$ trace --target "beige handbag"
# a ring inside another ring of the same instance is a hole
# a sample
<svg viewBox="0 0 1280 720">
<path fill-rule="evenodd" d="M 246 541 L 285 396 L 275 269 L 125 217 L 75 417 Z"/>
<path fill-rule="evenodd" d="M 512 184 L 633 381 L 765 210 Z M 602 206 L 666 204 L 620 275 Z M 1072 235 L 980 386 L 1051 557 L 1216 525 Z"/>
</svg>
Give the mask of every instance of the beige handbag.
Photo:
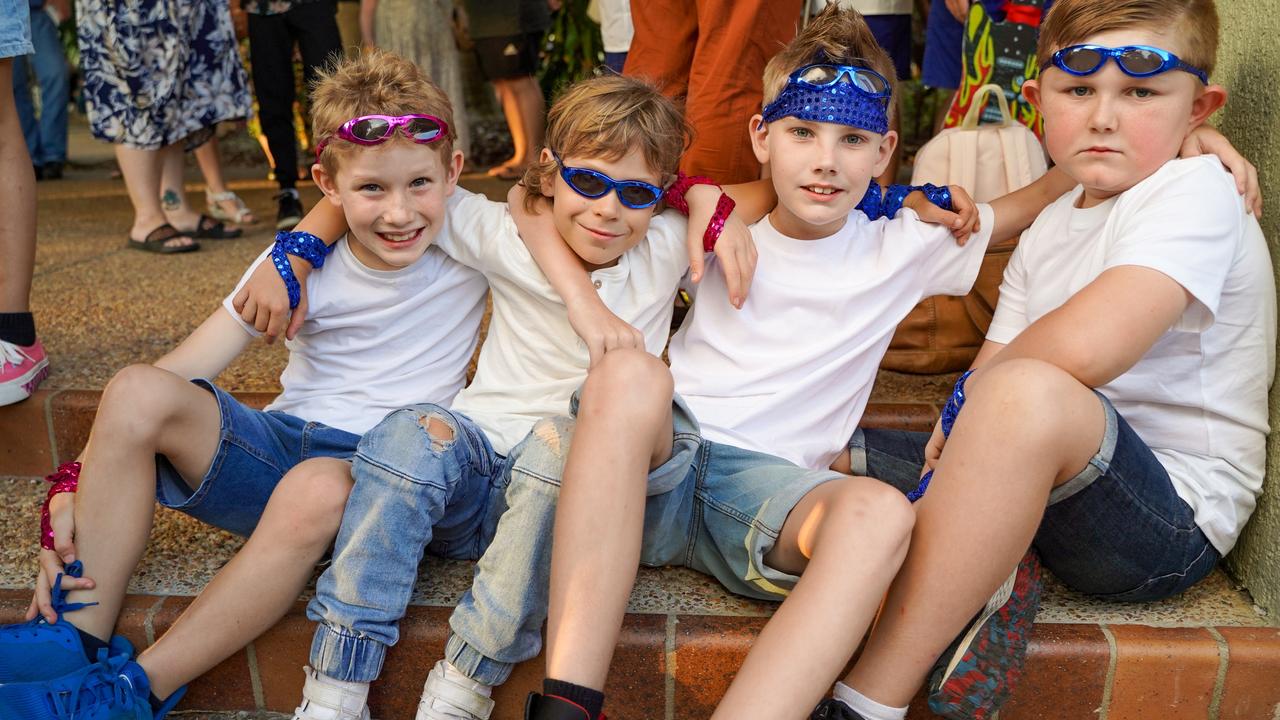
<svg viewBox="0 0 1280 720">
<path fill-rule="evenodd" d="M 999 87 L 991 83 L 979 89 L 961 126 L 944 130 L 918 151 L 911 184 L 960 185 L 978 202 L 987 202 L 1033 182 L 1047 171 L 1046 155 L 1039 141 L 1030 130 L 1012 118 L 1007 100 Z M 1003 272 L 1016 244 L 1016 239 L 989 248 L 972 291 L 965 297 L 935 296 L 922 301 L 899 325 L 881 367 L 891 371 L 929 374 L 966 369 L 981 346 L 992 317 Z M 1003 121 L 998 123 L 979 125 L 979 116 L 992 92 L 996 97 Z"/>
</svg>

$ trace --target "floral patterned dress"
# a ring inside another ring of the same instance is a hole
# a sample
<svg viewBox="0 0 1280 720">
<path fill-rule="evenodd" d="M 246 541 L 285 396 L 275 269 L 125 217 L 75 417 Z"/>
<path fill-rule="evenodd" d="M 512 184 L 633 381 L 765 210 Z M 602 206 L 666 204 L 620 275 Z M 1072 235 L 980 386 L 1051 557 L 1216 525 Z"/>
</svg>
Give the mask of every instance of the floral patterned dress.
<svg viewBox="0 0 1280 720">
<path fill-rule="evenodd" d="M 100 139 L 138 149 L 157 149 L 183 140 L 189 149 L 205 142 L 219 121 L 247 117 L 252 110 L 247 78 L 239 56 L 226 0 L 77 0 L 76 15 L 86 103 L 92 134 Z"/>
</svg>

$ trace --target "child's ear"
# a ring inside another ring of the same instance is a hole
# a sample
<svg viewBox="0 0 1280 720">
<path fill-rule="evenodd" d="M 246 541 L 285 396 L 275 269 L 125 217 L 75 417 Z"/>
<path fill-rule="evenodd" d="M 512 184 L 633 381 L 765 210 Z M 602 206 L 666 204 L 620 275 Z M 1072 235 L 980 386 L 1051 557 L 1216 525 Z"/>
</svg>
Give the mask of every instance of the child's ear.
<svg viewBox="0 0 1280 720">
<path fill-rule="evenodd" d="M 768 128 L 768 124 L 763 121 L 762 115 L 756 114 L 751 117 L 748 128 L 753 151 L 758 161 L 762 165 L 766 165 L 769 161 L 769 154 L 767 144 Z"/>
<path fill-rule="evenodd" d="M 545 174 L 539 177 L 539 186 L 538 190 L 544 197 L 551 198 L 554 196 L 554 178 L 549 179 Z M 555 162 L 555 156 L 549 148 L 544 147 L 540 153 L 539 164 L 544 165 Z"/>
<path fill-rule="evenodd" d="M 886 170 L 888 166 L 899 139 L 898 132 L 889 129 L 881 138 L 878 157 L 872 173 L 873 178 L 878 177 Z"/>
<path fill-rule="evenodd" d="M 1193 101 L 1189 128 L 1193 129 L 1204 123 L 1212 114 L 1224 106 L 1228 98 L 1228 91 L 1224 86 L 1212 84 L 1205 87 Z"/>
<path fill-rule="evenodd" d="M 341 200 L 336 185 L 336 179 L 319 162 L 312 165 L 311 171 L 313 180 L 321 190 L 329 201 L 336 206 L 341 207 Z"/>
<path fill-rule="evenodd" d="M 449 160 L 447 169 L 446 188 L 445 195 L 451 195 L 456 187 L 464 161 L 464 156 L 462 152 L 458 150 L 454 150 Z"/>
<path fill-rule="evenodd" d="M 1023 96 L 1027 99 L 1029 103 L 1039 111 L 1041 108 L 1041 99 L 1039 81 L 1034 79 L 1024 80 L 1021 90 Z"/>
</svg>

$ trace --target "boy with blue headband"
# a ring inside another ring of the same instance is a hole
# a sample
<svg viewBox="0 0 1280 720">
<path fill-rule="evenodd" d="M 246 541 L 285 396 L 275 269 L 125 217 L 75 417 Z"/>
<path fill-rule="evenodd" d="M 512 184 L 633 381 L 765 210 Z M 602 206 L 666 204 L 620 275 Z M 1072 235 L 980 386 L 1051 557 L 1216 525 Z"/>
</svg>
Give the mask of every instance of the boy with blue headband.
<svg viewBox="0 0 1280 720">
<path fill-rule="evenodd" d="M 865 468 L 850 468 L 848 447 L 895 326 L 923 296 L 968 292 L 989 241 L 1020 231 L 1065 185 L 1056 174 L 991 206 L 979 205 L 977 227 L 963 247 L 952 240 L 951 228 L 923 223 L 913 211 L 874 220 L 855 210 L 873 178 L 883 170 L 898 139 L 888 128 L 892 96 L 889 61 L 858 13 L 829 6 L 765 69 L 766 106 L 748 124 L 757 159 L 769 165 L 778 207 L 750 229 L 760 257 L 749 297 L 739 310 L 723 300 L 729 292 L 714 270 L 705 273 L 694 308 L 669 346 L 670 370 L 658 359 L 626 348 L 611 351 L 593 368 L 581 390 L 575 420 L 565 419 L 539 455 L 566 454 L 554 532 L 545 693 L 531 698 L 526 718 L 592 720 L 601 716 L 605 679 L 638 565 L 685 565 L 714 576 L 736 594 L 783 602 L 759 637 L 714 718 L 803 718 L 829 688 L 864 635 L 906 552 L 915 516 L 906 495 L 918 489 L 915 477 L 897 487 L 866 477 Z M 569 285 L 565 297 L 586 297 Z"/>
<path fill-rule="evenodd" d="M 1039 560 L 1070 588 L 1115 601 L 1151 601 L 1179 593 L 1207 575 L 1234 544 L 1254 508 L 1263 481 L 1268 389 L 1275 370 L 1276 298 L 1266 241 L 1217 158 L 1176 158 L 1188 135 L 1226 102 L 1226 90 L 1209 82 L 1216 54 L 1218 21 L 1212 0 L 1058 0 L 1040 30 L 1040 76 L 1023 90 L 1043 113 L 1048 153 L 1076 185 L 1036 218 L 1009 262 L 986 343 L 951 401 L 953 423 L 932 435 L 865 431 L 865 454 L 887 477 L 914 478 L 923 460 L 935 473 L 928 495 L 918 506 L 913 545 L 874 632 L 839 696 L 820 717 L 896 720 L 929 675 L 931 708 L 948 718 L 988 718 L 999 709 L 1020 669 L 1038 589 Z"/>
</svg>

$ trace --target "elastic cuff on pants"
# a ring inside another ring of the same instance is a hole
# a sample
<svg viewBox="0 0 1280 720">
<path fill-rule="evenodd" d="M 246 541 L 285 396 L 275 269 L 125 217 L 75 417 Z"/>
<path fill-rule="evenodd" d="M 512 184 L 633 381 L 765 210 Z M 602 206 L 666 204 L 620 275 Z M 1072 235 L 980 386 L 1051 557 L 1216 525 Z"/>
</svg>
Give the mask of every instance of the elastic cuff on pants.
<svg viewBox="0 0 1280 720">
<path fill-rule="evenodd" d="M 373 639 L 352 634 L 349 630 L 320 623 L 313 638 L 310 658 L 311 666 L 320 673 L 335 679 L 348 682 L 371 682 L 377 679 L 384 663 L 387 646 Z"/>
<path fill-rule="evenodd" d="M 514 665 L 489 658 L 470 646 L 456 634 L 451 633 L 446 644 L 445 655 L 448 662 L 465 675 L 478 682 L 493 686 L 499 685 L 505 682 L 511 674 Z"/>
</svg>

